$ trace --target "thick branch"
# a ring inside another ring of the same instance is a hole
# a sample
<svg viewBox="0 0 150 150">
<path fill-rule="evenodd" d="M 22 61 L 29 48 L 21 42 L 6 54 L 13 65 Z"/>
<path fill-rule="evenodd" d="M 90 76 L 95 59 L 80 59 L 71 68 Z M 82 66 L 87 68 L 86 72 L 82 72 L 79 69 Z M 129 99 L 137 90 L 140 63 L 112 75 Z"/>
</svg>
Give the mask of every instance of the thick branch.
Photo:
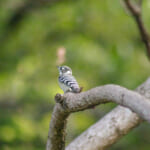
<svg viewBox="0 0 150 150">
<path fill-rule="evenodd" d="M 127 108 L 120 106 L 118 106 L 92 126 L 84 132 L 67 146 L 66 150 L 103 150 L 108 147 L 110 146 L 117 141 L 123 136 L 126 134 L 134 127 L 140 122 L 140 118 L 134 113 Z"/>
<path fill-rule="evenodd" d="M 67 146 L 66 150 L 102 150 L 110 146 L 115 143 L 122 137 L 130 131 L 140 123 L 141 121 L 137 114 L 133 113 L 132 111 L 127 108 L 120 106 L 118 106 L 101 119 L 95 124 L 93 125 L 78 137 Z M 136 89 L 136 91 L 145 96 L 146 96 L 146 98 L 150 99 L 150 77 L 148 80 Z"/>
<path fill-rule="evenodd" d="M 122 87 L 115 85 L 107 85 L 99 87 L 89 90 L 89 91 L 78 94 L 68 93 L 67 94 L 63 96 L 63 106 L 65 106 L 65 110 L 60 104 L 59 107 L 56 104 L 53 114 L 50 126 L 49 136 L 47 144 L 47 150 L 54 150 L 52 149 L 59 150 L 63 150 L 65 146 L 60 147 L 59 143 L 61 140 L 61 144 L 64 145 L 64 140 L 63 140 L 65 136 L 64 133 L 64 128 L 67 117 L 69 113 L 87 109 L 90 107 L 103 103 L 110 102 L 115 102 L 121 105 L 125 106 L 129 108 L 133 111 L 137 113 L 144 119 L 145 119 L 150 122 L 150 103 L 146 98 L 135 92 L 133 92 Z M 59 134 L 60 131 L 63 131 L 62 134 Z"/>
<path fill-rule="evenodd" d="M 120 105 L 130 108 L 132 111 L 137 113 L 140 117 L 149 122 L 150 122 L 150 101 L 148 100 L 143 96 L 137 93 L 138 92 L 131 91 L 127 89 L 117 85 L 106 85 L 98 87 L 97 87 L 85 92 L 79 93 L 81 94 L 68 93 L 65 95 L 64 96 L 64 102 L 67 107 L 67 111 L 70 112 L 75 112 L 86 109 L 93 106 L 109 102 L 114 102 Z"/>
<path fill-rule="evenodd" d="M 62 106 L 58 103 L 57 102 L 54 108 L 50 124 L 50 126 L 49 130 L 47 143 L 46 150 L 63 150 L 65 147 L 65 133 L 67 117 L 69 116 L 69 113 L 65 112 L 65 110 L 61 107 Z"/>
<path fill-rule="evenodd" d="M 144 25 L 141 15 L 141 2 L 138 4 L 132 4 L 134 3 L 130 1 L 132 0 L 124 0 L 125 3 L 129 11 L 130 11 L 134 18 L 136 22 L 140 32 L 141 37 L 146 47 L 148 57 L 150 58 L 150 37 L 147 30 Z"/>
</svg>

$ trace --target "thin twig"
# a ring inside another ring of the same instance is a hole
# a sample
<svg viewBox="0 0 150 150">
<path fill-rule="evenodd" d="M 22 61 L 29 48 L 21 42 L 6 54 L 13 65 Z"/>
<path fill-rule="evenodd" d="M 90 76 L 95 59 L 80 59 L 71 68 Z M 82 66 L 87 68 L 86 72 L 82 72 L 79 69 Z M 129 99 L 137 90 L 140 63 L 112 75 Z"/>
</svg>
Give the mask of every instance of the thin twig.
<svg viewBox="0 0 150 150">
<path fill-rule="evenodd" d="M 136 4 L 136 3 L 131 2 L 131 0 L 124 0 L 124 2 L 126 5 L 126 6 L 133 16 L 137 24 L 138 28 L 140 32 L 141 37 L 146 47 L 147 53 L 147 54 L 150 60 L 150 37 L 148 32 L 145 26 L 144 25 L 142 18 L 141 8 L 142 2 L 143 1 L 138 1 L 140 2 Z"/>
</svg>

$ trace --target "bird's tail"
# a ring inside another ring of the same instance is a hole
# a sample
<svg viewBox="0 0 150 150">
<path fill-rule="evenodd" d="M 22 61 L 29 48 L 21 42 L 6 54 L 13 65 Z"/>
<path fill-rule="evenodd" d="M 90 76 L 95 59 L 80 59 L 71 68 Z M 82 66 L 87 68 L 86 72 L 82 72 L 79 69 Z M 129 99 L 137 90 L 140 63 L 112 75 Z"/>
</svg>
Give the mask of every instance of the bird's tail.
<svg viewBox="0 0 150 150">
<path fill-rule="evenodd" d="M 71 90 L 75 93 L 80 93 L 83 89 L 83 87 L 79 87 L 81 88 L 74 88 Z"/>
</svg>

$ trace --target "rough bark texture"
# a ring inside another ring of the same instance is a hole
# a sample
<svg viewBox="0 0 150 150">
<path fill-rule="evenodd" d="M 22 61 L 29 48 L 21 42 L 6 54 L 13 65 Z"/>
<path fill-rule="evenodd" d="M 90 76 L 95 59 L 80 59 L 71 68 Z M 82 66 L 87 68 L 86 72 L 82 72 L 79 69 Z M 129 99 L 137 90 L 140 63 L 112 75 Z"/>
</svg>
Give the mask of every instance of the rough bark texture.
<svg viewBox="0 0 150 150">
<path fill-rule="evenodd" d="M 55 106 L 51 121 L 50 126 L 49 134 L 47 144 L 47 150 L 63 150 L 65 141 L 64 142 L 65 134 L 64 135 L 66 120 L 69 114 L 72 112 L 80 111 L 99 104 L 109 102 L 111 101 L 127 107 L 138 114 L 144 119 L 145 119 L 150 122 L 150 101 L 143 96 L 135 92 L 128 90 L 125 88 L 115 85 L 106 85 L 104 86 L 98 87 L 90 90 L 86 92 L 83 92 L 79 94 L 68 93 L 66 94 L 62 97 L 58 99 L 58 103 L 60 99 L 61 105 L 59 103 Z M 100 126 L 101 133 L 103 132 L 103 127 L 106 126 L 111 129 L 110 132 L 115 132 L 116 136 L 118 132 L 119 136 L 114 139 L 120 138 L 119 137 L 123 134 L 125 134 L 139 122 L 139 118 L 134 114 L 133 118 L 131 117 L 128 123 L 130 122 L 132 125 L 128 129 L 124 130 L 125 128 L 119 124 L 121 122 L 124 120 L 124 123 L 128 121 L 124 118 L 128 118 L 132 113 L 132 112 L 125 108 L 121 108 L 126 110 L 124 111 L 130 113 L 126 116 L 124 116 L 122 110 L 118 111 L 116 110 L 112 113 L 114 117 L 113 118 L 108 116 L 109 123 L 108 121 L 107 123 L 107 115 L 104 119 L 105 124 Z M 112 139 L 108 144 L 112 144 L 114 140 L 113 140 L 114 135 L 109 139 L 113 138 Z M 92 140 L 92 144 L 98 147 L 95 148 L 99 148 L 97 144 Z M 102 135 L 105 133 L 102 134 L 98 134 L 98 137 L 104 138 Z M 120 120 L 117 120 L 118 116 L 117 115 L 121 115 Z M 93 136 L 89 136 L 88 139 L 92 139 Z M 104 134 L 108 135 L 111 133 L 107 132 Z M 116 127 L 114 131 L 112 130 L 115 125 Z M 119 123 L 117 127 L 116 125 L 115 124 L 115 123 Z M 104 147 L 108 146 L 107 143 Z M 77 145 L 79 145 L 79 142 L 77 142 Z M 91 132 L 91 134 L 94 133 L 95 132 Z M 92 150 L 94 150 L 93 145 Z M 69 149 L 72 149 L 72 145 L 71 148 Z M 80 138 L 79 139 L 81 142 Z M 116 117 L 115 116 L 116 113 Z"/>
<path fill-rule="evenodd" d="M 108 84 L 110 85 L 106 85 L 94 88 L 88 91 L 77 94 L 72 93 L 68 93 L 64 95 L 63 101 L 66 107 L 68 107 L 65 109 L 69 112 L 75 112 L 86 109 L 93 106 L 109 102 L 114 102 L 120 105 L 130 108 L 132 111 L 137 113 L 140 117 L 149 122 L 150 122 L 150 101 L 140 94 L 139 94 L 136 92 L 132 91 L 120 86 L 116 85 Z"/>
<path fill-rule="evenodd" d="M 67 146 L 66 150 L 102 150 L 110 146 L 116 142 L 123 136 L 126 134 L 135 127 L 142 121 L 138 115 L 134 113 L 129 109 L 121 106 L 118 106 L 101 119 L 78 137 Z M 150 77 L 148 80 L 136 89 L 137 92 L 143 95 L 149 99 L 150 101 Z"/>
<path fill-rule="evenodd" d="M 46 150 L 64 150 L 65 148 L 65 133 L 67 118 L 69 115 L 69 113 L 66 113 L 64 109 L 63 109 L 59 103 L 56 103 L 55 107 L 54 108 L 52 116 L 50 125 L 49 130 L 47 143 Z"/>
<path fill-rule="evenodd" d="M 111 145 L 121 138 L 124 135 L 128 133 L 131 129 L 137 125 L 140 121 L 139 117 L 134 113 L 131 112 L 128 108 L 124 108 L 124 107 L 119 106 L 114 109 L 109 114 L 105 116 L 99 121 L 95 124 L 91 126 L 88 130 L 83 133 L 70 144 L 67 146 L 66 150 L 102 150 Z"/>
</svg>

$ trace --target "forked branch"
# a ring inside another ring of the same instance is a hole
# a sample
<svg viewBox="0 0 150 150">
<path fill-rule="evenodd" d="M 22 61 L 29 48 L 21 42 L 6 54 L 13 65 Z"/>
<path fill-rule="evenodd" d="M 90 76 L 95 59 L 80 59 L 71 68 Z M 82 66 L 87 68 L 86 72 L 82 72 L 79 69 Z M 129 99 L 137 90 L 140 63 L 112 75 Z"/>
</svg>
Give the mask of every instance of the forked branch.
<svg viewBox="0 0 150 150">
<path fill-rule="evenodd" d="M 125 88 L 115 85 L 104 85 L 106 86 L 101 86 L 79 94 L 69 93 L 66 94 L 61 97 L 61 101 L 55 105 L 54 111 L 52 117 L 52 121 L 51 119 L 49 134 L 47 144 L 47 150 L 64 150 L 65 148 L 64 144 L 65 140 L 65 130 L 66 120 L 70 113 L 79 111 L 84 110 L 96 105 L 105 103 L 110 102 L 114 102 L 118 104 L 129 108 L 133 111 L 137 113 L 141 118 L 150 122 L 150 101 L 143 96 L 139 94 L 136 92 L 131 91 Z"/>
<path fill-rule="evenodd" d="M 139 125 L 142 121 L 140 117 L 135 113 L 134 113 L 129 109 L 121 106 L 117 106 L 117 107 L 107 114 L 101 119 L 80 135 L 67 146 L 66 150 L 104 150 L 104 149 L 109 147 L 113 144 L 117 142 L 122 137 L 129 132 L 134 128 Z M 141 85 L 136 89 L 136 91 L 150 100 L 150 78 L 147 80 Z"/>
</svg>

